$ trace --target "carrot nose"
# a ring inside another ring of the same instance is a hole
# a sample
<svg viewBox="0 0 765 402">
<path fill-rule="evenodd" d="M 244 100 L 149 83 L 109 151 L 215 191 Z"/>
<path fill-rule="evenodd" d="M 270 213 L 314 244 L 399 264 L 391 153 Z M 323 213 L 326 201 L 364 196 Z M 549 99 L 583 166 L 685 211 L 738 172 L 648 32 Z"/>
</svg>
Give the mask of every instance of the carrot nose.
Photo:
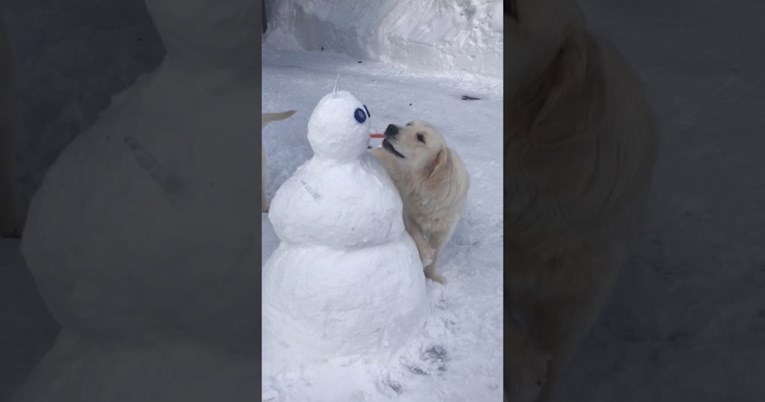
<svg viewBox="0 0 765 402">
<path fill-rule="evenodd" d="M 385 138 L 384 134 L 382 133 L 372 133 L 371 135 L 370 133 L 370 138 L 382 139 Z"/>
</svg>

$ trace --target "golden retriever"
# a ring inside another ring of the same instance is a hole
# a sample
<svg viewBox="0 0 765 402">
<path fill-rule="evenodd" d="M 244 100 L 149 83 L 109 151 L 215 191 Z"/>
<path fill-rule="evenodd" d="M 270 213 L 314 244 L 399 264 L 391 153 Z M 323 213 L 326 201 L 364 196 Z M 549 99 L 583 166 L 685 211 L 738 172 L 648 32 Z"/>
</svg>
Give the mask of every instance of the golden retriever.
<svg viewBox="0 0 765 402">
<path fill-rule="evenodd" d="M 385 129 L 382 147 L 376 148 L 372 151 L 374 155 L 385 167 L 393 180 L 402 199 L 404 207 L 404 220 L 406 229 L 415 242 L 423 264 L 426 278 L 442 284 L 446 281 L 437 271 L 437 258 L 452 235 L 465 206 L 469 184 L 469 177 L 463 161 L 455 151 L 448 147 L 444 138 L 434 127 L 424 121 L 412 121 L 401 127 L 391 124 Z"/>
<path fill-rule="evenodd" d="M 262 212 L 269 212 L 270 204 L 267 196 L 266 187 L 267 172 L 266 167 L 266 153 L 264 147 L 262 149 L 262 168 L 261 175 L 262 179 L 261 194 L 261 208 Z M 262 129 L 269 123 L 273 121 L 277 121 L 286 119 L 292 116 L 297 111 L 293 110 L 276 113 L 262 113 Z"/>
<path fill-rule="evenodd" d="M 506 295 L 511 307 L 505 310 L 506 322 L 516 319 L 539 352 L 550 355 L 547 378 L 536 401 L 549 402 L 554 400 L 563 370 L 599 312 L 621 267 L 627 259 L 631 243 L 639 228 L 658 152 L 659 140 L 640 80 L 616 50 L 587 30 L 582 13 L 574 0 L 515 0 L 505 11 L 505 26 L 509 33 L 509 41 L 505 48 L 508 72 L 505 132 L 505 205 Z M 530 355 L 523 344 L 513 344 L 506 339 L 506 352 L 511 356 Z M 510 377 L 505 385 L 523 383 Z"/>
</svg>

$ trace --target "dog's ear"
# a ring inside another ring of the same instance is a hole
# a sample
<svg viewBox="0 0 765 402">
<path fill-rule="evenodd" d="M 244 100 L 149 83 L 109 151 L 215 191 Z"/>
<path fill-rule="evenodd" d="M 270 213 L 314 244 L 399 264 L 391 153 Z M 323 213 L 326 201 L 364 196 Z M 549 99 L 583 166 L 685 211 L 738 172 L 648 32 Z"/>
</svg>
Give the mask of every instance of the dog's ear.
<svg viewBox="0 0 765 402">
<path fill-rule="evenodd" d="M 439 150 L 439 151 L 427 169 L 428 175 L 429 180 L 436 182 L 449 178 L 450 159 L 449 161 L 450 156 L 448 148 L 444 147 Z"/>
</svg>

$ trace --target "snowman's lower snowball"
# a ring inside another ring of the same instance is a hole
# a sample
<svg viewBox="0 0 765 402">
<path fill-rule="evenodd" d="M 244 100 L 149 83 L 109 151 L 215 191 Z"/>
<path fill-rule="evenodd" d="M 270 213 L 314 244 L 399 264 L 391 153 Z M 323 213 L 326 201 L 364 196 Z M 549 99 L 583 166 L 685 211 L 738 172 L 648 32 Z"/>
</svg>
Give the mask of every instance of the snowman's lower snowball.
<svg viewBox="0 0 765 402">
<path fill-rule="evenodd" d="M 279 246 L 264 268 L 263 297 L 264 328 L 290 346 L 301 350 L 302 354 L 322 358 L 358 355 L 374 355 L 392 351 L 402 346 L 418 327 L 424 317 L 426 300 L 423 271 L 411 267 L 421 267 L 413 241 L 406 236 L 387 245 L 348 251 L 319 247 L 301 247 Z"/>
</svg>

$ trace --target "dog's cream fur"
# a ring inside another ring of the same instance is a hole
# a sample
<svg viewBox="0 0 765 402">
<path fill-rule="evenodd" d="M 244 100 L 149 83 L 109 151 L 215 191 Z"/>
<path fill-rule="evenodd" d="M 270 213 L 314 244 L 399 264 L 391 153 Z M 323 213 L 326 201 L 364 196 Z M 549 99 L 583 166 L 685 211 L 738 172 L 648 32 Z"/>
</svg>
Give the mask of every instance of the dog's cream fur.
<svg viewBox="0 0 765 402">
<path fill-rule="evenodd" d="M 396 186 L 404 204 L 404 218 L 406 229 L 415 241 L 423 263 L 426 277 L 442 284 L 446 281 L 437 271 L 437 259 L 453 232 L 465 206 L 469 182 L 469 177 L 463 161 L 455 151 L 448 147 L 442 135 L 430 125 L 421 121 L 413 121 L 402 127 L 390 125 L 386 133 L 386 141 L 400 156 L 383 147 L 374 149 L 373 153 L 385 166 Z"/>
<path fill-rule="evenodd" d="M 261 208 L 262 212 L 268 212 L 270 207 L 269 200 L 267 196 L 266 187 L 267 172 L 266 167 L 266 153 L 264 147 L 262 147 L 262 166 L 261 175 L 262 179 L 261 194 Z M 277 113 L 262 113 L 262 129 L 269 123 L 273 121 L 283 120 L 292 116 L 295 112 L 295 110 L 286 111 Z"/>
<path fill-rule="evenodd" d="M 510 302 L 509 319 L 517 319 L 521 329 L 542 354 L 551 355 L 546 382 L 537 401 L 554 401 L 561 374 L 581 339 L 586 334 L 608 295 L 616 275 L 628 256 L 630 244 L 638 231 L 658 150 L 658 137 L 639 79 L 617 52 L 587 30 L 581 13 L 573 0 L 516 0 L 517 17 L 504 17 L 510 39 L 505 51 L 508 70 L 505 152 L 505 234 L 507 297 Z M 528 354 L 523 344 L 506 344 L 506 353 L 518 356 Z M 510 377 L 505 384 L 522 383 Z"/>
<path fill-rule="evenodd" d="M 13 236 L 19 236 L 22 226 L 22 221 L 16 203 L 16 191 L 14 167 L 15 163 L 15 152 L 16 136 L 14 128 L 13 97 L 13 78 L 14 64 L 13 51 L 2 16 L 0 14 L 0 237 Z"/>
</svg>

